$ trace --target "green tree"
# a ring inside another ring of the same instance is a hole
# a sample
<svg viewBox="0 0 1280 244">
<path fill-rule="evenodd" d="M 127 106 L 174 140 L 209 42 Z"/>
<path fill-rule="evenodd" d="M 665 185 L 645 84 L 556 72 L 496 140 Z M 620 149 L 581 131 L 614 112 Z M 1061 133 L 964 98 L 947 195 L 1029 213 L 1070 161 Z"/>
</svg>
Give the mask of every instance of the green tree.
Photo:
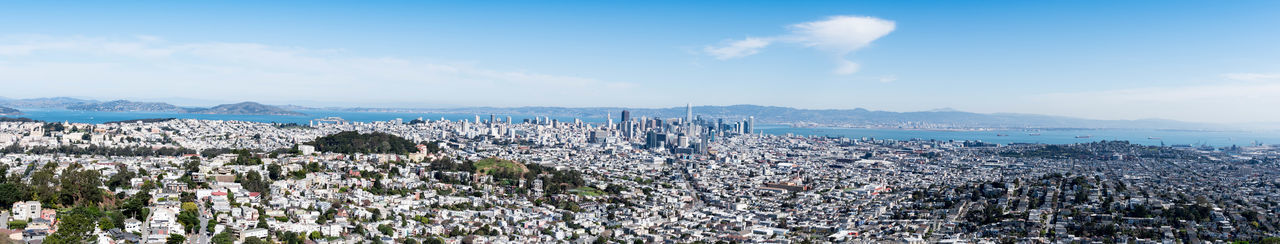
<svg viewBox="0 0 1280 244">
<path fill-rule="evenodd" d="M 386 224 L 382 224 L 382 225 L 377 226 L 377 230 L 383 234 L 389 236 L 393 234 L 394 230 L 390 226 Z"/>
<path fill-rule="evenodd" d="M 269 192 L 270 183 L 262 179 L 262 175 L 256 171 L 251 170 L 240 180 L 243 187 L 247 190 L 254 192 L 265 193 Z"/>
<path fill-rule="evenodd" d="M 141 220 L 146 218 L 146 207 L 149 203 L 151 196 L 147 191 L 140 191 L 126 201 L 121 205 L 121 212 L 126 216 L 136 219 Z"/>
<path fill-rule="evenodd" d="M 64 170 L 60 178 L 61 182 L 60 186 L 63 198 L 63 203 L 70 206 L 79 206 L 89 204 L 95 205 L 102 201 L 104 195 L 101 189 L 102 183 L 99 171 L 85 169 L 79 164 L 73 164 Z"/>
<path fill-rule="evenodd" d="M 31 198 L 28 187 L 24 184 L 0 183 L 0 206 L 12 206 L 12 203 L 31 200 Z"/>
<path fill-rule="evenodd" d="M 247 239 L 246 237 L 244 244 L 268 244 L 267 242 L 263 241 L 257 237 L 248 237 Z"/>
<path fill-rule="evenodd" d="M 268 166 L 268 175 L 271 180 L 281 180 L 283 179 L 282 170 L 281 166 L 273 163 Z"/>
<path fill-rule="evenodd" d="M 98 225 L 99 229 L 104 230 L 108 230 L 116 228 L 116 227 L 113 221 L 108 217 L 104 216 L 105 217 L 101 217 L 98 221 Z"/>
<path fill-rule="evenodd" d="M 58 196 L 57 185 L 58 181 L 55 180 L 55 172 L 57 165 L 50 163 L 44 165 L 41 169 L 36 171 L 31 174 L 29 182 L 31 187 L 32 198 L 46 204 L 51 203 L 55 203 Z"/>
<path fill-rule="evenodd" d="M 96 220 L 100 217 L 101 213 L 96 207 L 78 207 L 71 210 L 70 213 L 59 216 L 58 231 L 50 235 L 45 239 L 45 243 L 57 244 L 68 243 L 91 243 L 96 242 L 96 236 L 91 234 L 96 226 Z"/>
<path fill-rule="evenodd" d="M 186 239 L 183 235 L 175 234 L 170 234 L 168 238 L 166 240 L 166 244 L 182 244 L 184 243 Z"/>
<path fill-rule="evenodd" d="M 235 240 L 234 239 L 231 235 L 230 232 L 224 232 L 218 234 L 212 237 L 211 242 L 215 243 L 216 244 L 233 244 Z M 246 242 L 247 244 L 247 239 Z"/>
<path fill-rule="evenodd" d="M 410 141 L 400 137 L 386 133 L 376 132 L 364 134 L 354 131 L 346 131 L 318 138 L 305 144 L 316 146 L 316 151 L 342 153 L 384 153 L 405 154 L 417 151 L 416 144 Z"/>
<path fill-rule="evenodd" d="M 196 231 L 199 226 L 199 219 L 196 211 L 189 211 L 185 210 L 181 211 L 177 217 L 177 221 L 184 226 L 185 231 L 188 233 L 192 233 Z"/>
</svg>

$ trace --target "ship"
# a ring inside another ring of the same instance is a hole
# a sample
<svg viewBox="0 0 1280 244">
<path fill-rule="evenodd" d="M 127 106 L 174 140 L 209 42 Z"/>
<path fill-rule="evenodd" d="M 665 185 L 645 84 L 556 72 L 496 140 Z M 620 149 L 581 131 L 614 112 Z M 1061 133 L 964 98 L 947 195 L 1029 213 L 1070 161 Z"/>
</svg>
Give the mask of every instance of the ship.
<svg viewBox="0 0 1280 244">
<path fill-rule="evenodd" d="M 998 134 L 996 135 L 1000 137 L 1009 136 L 1007 134 Z"/>
<path fill-rule="evenodd" d="M 1039 136 L 1042 134 L 1038 133 L 1030 133 L 1027 135 L 1032 136 Z"/>
<path fill-rule="evenodd" d="M 1159 140 L 1163 138 L 1159 137 L 1149 137 L 1146 139 L 1155 140 Z"/>
<path fill-rule="evenodd" d="M 1075 138 L 1083 139 L 1087 138 L 1091 138 L 1091 135 L 1082 135 L 1080 136 L 1075 136 Z"/>
</svg>

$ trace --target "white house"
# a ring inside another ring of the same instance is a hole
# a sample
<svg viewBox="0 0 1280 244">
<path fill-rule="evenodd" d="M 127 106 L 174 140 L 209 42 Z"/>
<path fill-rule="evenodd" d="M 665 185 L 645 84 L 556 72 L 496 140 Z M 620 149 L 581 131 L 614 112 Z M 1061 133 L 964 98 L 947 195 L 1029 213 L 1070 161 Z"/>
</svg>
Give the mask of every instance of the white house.
<svg viewBox="0 0 1280 244">
<path fill-rule="evenodd" d="M 13 218 L 16 220 L 29 220 L 33 218 L 39 218 L 41 214 L 42 207 L 40 202 L 36 201 L 28 201 L 24 202 L 14 202 L 12 209 Z"/>
<path fill-rule="evenodd" d="M 127 232 L 133 232 L 142 233 L 142 222 L 138 220 L 131 218 L 124 220 L 124 230 Z"/>
</svg>

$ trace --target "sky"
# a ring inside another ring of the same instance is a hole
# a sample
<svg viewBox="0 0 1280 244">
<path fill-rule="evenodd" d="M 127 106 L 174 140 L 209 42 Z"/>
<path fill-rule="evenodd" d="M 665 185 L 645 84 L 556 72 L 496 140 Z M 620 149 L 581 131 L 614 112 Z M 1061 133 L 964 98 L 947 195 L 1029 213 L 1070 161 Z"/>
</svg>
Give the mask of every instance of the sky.
<svg viewBox="0 0 1280 244">
<path fill-rule="evenodd" d="M 1031 113 L 1098 119 L 1161 119 L 1221 123 L 1280 122 L 1280 19 L 1280 1 L 597 1 L 285 2 L 223 1 L 35 2 L 7 3 L 0 13 L 0 98 L 65 97 L 162 101 L 190 107 L 244 101 L 311 106 L 415 107 L 420 108 L 473 106 L 660 107 L 749 104 L 816 109 L 866 109 L 894 111 L 922 111 L 944 108 L 983 113 Z"/>
</svg>

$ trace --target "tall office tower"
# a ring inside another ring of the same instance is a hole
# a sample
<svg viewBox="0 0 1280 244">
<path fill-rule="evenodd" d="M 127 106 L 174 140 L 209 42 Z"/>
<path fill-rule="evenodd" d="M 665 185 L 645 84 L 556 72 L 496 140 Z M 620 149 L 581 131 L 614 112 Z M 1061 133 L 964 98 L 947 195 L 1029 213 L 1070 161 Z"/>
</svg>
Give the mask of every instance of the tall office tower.
<svg viewBox="0 0 1280 244">
<path fill-rule="evenodd" d="M 607 123 L 606 131 L 607 130 L 613 130 L 614 125 L 611 117 L 611 113 L 606 113 Z"/>
<path fill-rule="evenodd" d="M 687 111 L 687 117 L 686 117 L 684 122 L 687 124 L 692 123 L 693 121 L 693 116 L 692 111 L 691 104 L 690 102 L 687 106 L 686 113 Z"/>
<path fill-rule="evenodd" d="M 493 114 L 490 115 L 489 123 L 492 124 L 496 123 L 497 122 L 496 120 L 496 116 Z"/>
<path fill-rule="evenodd" d="M 620 123 L 622 133 L 624 138 L 631 139 L 631 123 L 630 112 L 627 110 L 623 110 L 621 113 L 622 115 Z"/>
<path fill-rule="evenodd" d="M 480 119 L 479 115 L 475 115 L 475 119 L 474 117 L 475 120 L 472 122 L 479 123 L 481 122 Z"/>
<path fill-rule="evenodd" d="M 506 122 L 507 124 L 511 124 L 512 122 L 512 118 L 511 116 L 507 116 L 506 118 Z"/>
<path fill-rule="evenodd" d="M 683 125 L 685 128 L 685 134 L 688 136 L 692 136 L 694 132 L 693 127 L 693 116 L 692 112 L 691 103 L 689 103 L 688 102 L 686 112 L 688 112 Z"/>
<path fill-rule="evenodd" d="M 753 133 L 754 127 L 754 116 L 749 116 L 746 126 L 746 133 L 748 134 Z"/>
<path fill-rule="evenodd" d="M 650 131 L 646 133 L 645 140 L 645 148 L 650 149 L 655 149 L 659 147 L 660 147 L 659 141 L 660 142 L 659 134 L 653 131 Z"/>
</svg>

